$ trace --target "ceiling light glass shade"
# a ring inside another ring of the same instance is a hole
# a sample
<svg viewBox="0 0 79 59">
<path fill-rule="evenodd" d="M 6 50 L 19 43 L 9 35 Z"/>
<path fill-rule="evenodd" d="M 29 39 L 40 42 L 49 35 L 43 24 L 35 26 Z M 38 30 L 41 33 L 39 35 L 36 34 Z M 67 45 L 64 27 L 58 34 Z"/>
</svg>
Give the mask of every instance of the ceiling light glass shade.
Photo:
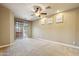
<svg viewBox="0 0 79 59">
<path fill-rule="evenodd" d="M 36 16 L 40 16 L 40 11 L 39 11 L 35 13 Z"/>
<path fill-rule="evenodd" d="M 61 11 L 57 10 L 56 12 L 59 13 Z"/>
<path fill-rule="evenodd" d="M 35 13 L 36 16 L 39 16 L 41 14 L 39 13 Z"/>
<path fill-rule="evenodd" d="M 45 18 L 46 16 L 45 15 L 41 15 L 40 18 Z"/>
</svg>

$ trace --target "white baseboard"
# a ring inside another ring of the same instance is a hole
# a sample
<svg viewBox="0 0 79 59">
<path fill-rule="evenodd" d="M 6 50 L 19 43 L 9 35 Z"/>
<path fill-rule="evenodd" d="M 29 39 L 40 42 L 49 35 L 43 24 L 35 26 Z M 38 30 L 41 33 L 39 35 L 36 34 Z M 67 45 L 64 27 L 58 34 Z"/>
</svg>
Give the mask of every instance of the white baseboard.
<svg viewBox="0 0 79 59">
<path fill-rule="evenodd" d="M 0 48 L 2 48 L 10 46 L 14 44 L 15 43 L 11 43 L 9 44 L 0 46 Z"/>
<path fill-rule="evenodd" d="M 56 44 L 65 46 L 71 48 L 79 49 L 79 46 L 77 46 L 73 45 L 60 42 L 53 41 L 44 39 L 39 38 L 37 39 L 48 41 L 48 42 Z"/>
</svg>

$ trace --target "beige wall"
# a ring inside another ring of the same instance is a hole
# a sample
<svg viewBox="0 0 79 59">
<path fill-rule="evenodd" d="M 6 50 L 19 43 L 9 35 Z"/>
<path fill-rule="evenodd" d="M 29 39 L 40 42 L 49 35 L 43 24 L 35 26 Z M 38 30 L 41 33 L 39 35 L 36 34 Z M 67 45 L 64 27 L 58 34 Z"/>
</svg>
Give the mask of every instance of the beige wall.
<svg viewBox="0 0 79 59">
<path fill-rule="evenodd" d="M 14 21 L 14 17 L 13 13 L 10 13 L 10 22 L 9 20 L 10 24 L 10 43 L 13 43 L 15 39 L 15 35 L 14 37 L 15 33 L 14 31 L 15 31 L 14 25 L 15 27 Z"/>
<path fill-rule="evenodd" d="M 13 31 L 14 21 L 13 22 L 14 18 L 12 14 L 9 9 L 6 8 L 0 5 L 0 46 L 3 45 L 9 44 L 10 42 L 10 40 L 14 40 L 14 34 L 13 36 L 14 29 Z"/>
<path fill-rule="evenodd" d="M 77 16 L 76 21 L 76 45 L 78 45 L 79 47 L 79 10 L 76 11 Z"/>
<path fill-rule="evenodd" d="M 42 25 L 40 24 L 40 20 L 38 20 L 33 22 L 33 25 L 32 26 L 34 27 L 32 29 L 34 30 L 32 31 L 33 38 L 42 38 L 42 39 L 52 40 L 52 41 L 58 41 L 59 42 L 67 43 L 67 44 L 73 44 L 73 42 L 76 42 L 76 43 L 79 42 L 79 36 L 77 36 L 79 34 L 79 30 L 78 30 L 79 29 L 79 25 L 78 24 L 79 24 L 79 8 L 76 9 L 73 9 L 73 10 L 69 10 L 70 11 L 62 12 L 63 16 L 64 16 L 64 20 L 63 20 L 63 23 L 59 23 L 58 25 L 55 21 L 55 17 L 58 14 L 52 16 L 53 19 L 52 20 L 53 22 L 52 24 L 44 24 L 44 25 Z M 78 23 L 76 24 L 76 22 Z M 76 32 L 76 30 L 78 31 Z M 78 37 L 76 38 L 76 36 Z M 77 39 L 78 41 L 76 41 Z M 78 26 L 78 29 L 77 29 Z M 78 32 L 78 33 L 77 32 Z"/>
</svg>

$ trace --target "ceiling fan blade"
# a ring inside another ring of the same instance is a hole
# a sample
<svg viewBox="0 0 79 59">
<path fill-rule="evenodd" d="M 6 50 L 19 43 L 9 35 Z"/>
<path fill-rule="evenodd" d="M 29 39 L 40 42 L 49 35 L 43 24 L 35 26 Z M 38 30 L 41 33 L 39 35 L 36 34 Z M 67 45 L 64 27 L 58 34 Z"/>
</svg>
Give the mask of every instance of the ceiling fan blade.
<svg viewBox="0 0 79 59">
<path fill-rule="evenodd" d="M 43 15 L 47 15 L 47 13 L 40 13 Z"/>
</svg>

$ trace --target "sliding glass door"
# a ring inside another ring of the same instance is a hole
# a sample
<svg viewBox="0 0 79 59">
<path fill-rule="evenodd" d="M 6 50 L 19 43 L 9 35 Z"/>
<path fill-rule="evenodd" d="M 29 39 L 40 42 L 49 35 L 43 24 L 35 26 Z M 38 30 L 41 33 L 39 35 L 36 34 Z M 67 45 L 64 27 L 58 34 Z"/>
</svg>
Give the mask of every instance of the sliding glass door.
<svg viewBox="0 0 79 59">
<path fill-rule="evenodd" d="M 28 36 L 28 29 L 29 31 L 28 26 L 28 22 L 24 20 L 18 20 L 20 19 L 16 20 L 16 24 L 15 22 L 16 26 L 15 25 L 16 29 L 16 39 L 21 39 L 29 37 Z"/>
</svg>

